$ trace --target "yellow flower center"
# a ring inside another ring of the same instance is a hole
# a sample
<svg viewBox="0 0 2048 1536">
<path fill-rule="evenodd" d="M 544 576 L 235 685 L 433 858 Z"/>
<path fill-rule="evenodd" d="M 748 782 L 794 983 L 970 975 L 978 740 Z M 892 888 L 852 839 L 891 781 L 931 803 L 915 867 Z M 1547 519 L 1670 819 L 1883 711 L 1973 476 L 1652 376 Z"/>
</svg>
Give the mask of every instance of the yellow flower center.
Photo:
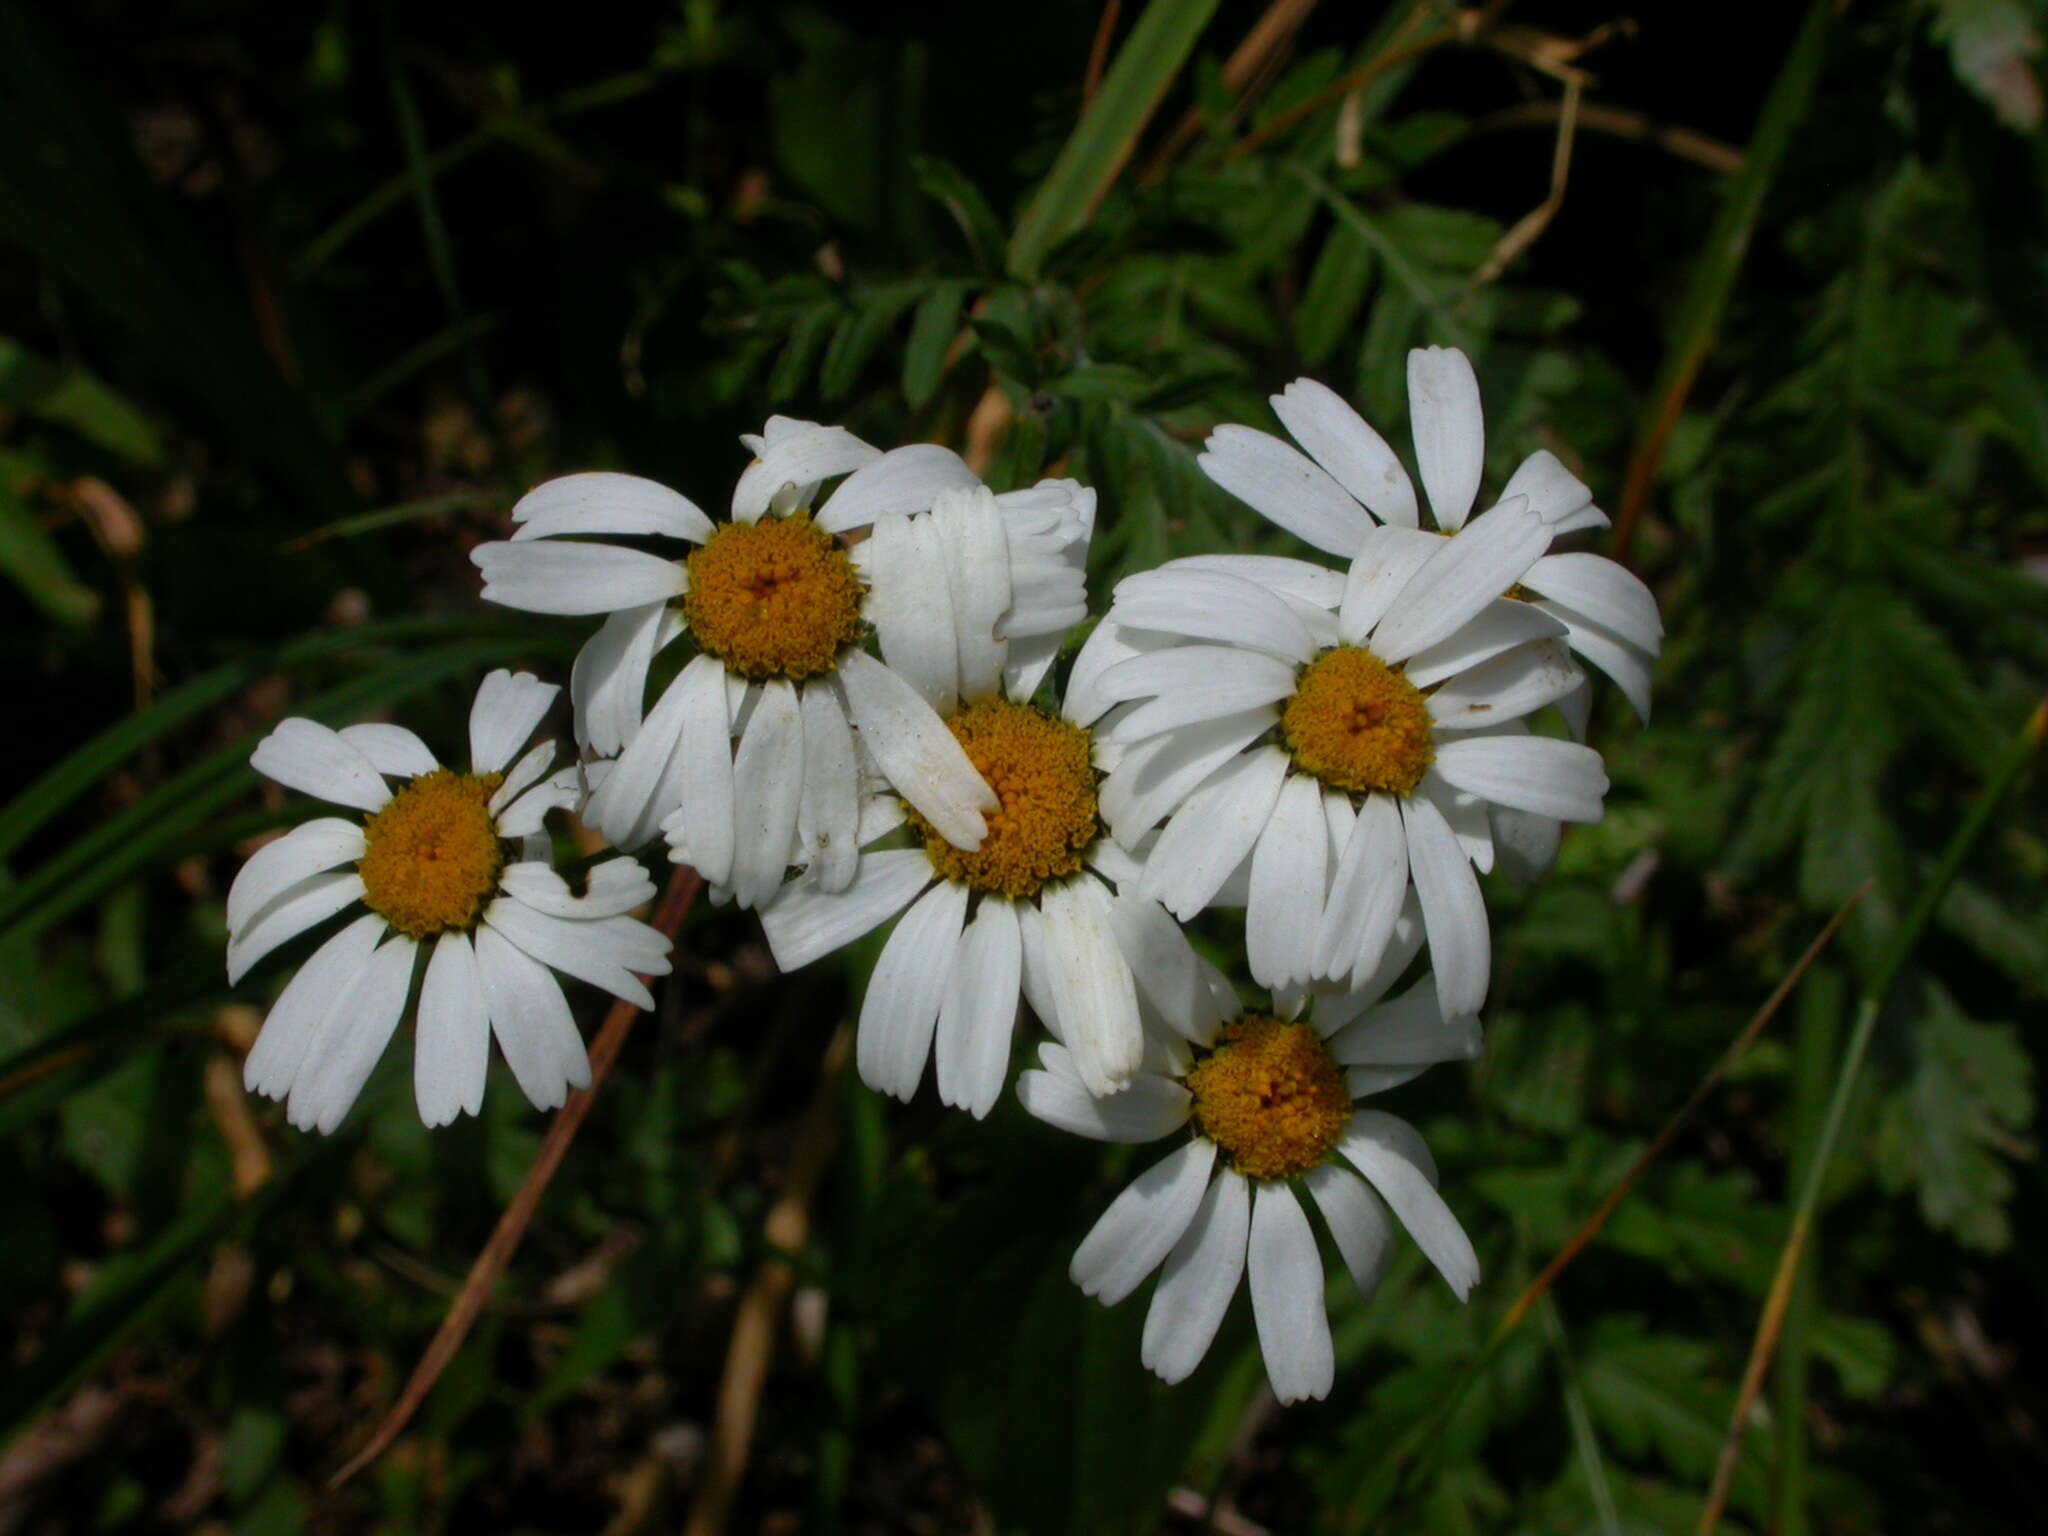
<svg viewBox="0 0 2048 1536">
<path fill-rule="evenodd" d="M 441 769 L 419 776 L 396 791 L 391 801 L 365 824 L 366 851 L 357 868 L 365 887 L 365 904 L 398 931 L 416 939 L 474 925 L 494 890 L 504 863 L 503 848 L 487 803 L 502 781 L 502 774 L 470 776 Z"/>
<path fill-rule="evenodd" d="M 1434 759 L 1432 725 L 1423 693 L 1398 672 L 1361 647 L 1340 647 L 1324 654 L 1304 670 L 1281 716 L 1282 737 L 1297 766 L 1330 786 L 1352 792 L 1383 790 L 1404 794 L 1412 791 Z"/>
<path fill-rule="evenodd" d="M 1340 1069 L 1311 1026 L 1248 1015 L 1224 1027 L 1214 1051 L 1191 1069 L 1185 1081 L 1193 1097 L 1193 1119 L 1200 1133 L 1216 1143 L 1233 1168 L 1251 1180 L 1277 1180 L 1305 1173 L 1325 1161 L 1351 1121 L 1353 1106 Z"/>
<path fill-rule="evenodd" d="M 985 814 L 987 834 L 977 853 L 958 850 L 913 809 L 906 807 L 908 821 L 923 837 L 926 853 L 938 877 L 1020 901 L 1035 896 L 1044 884 L 1079 873 L 1085 850 L 1098 836 L 1097 796 L 1089 733 L 1028 705 L 996 698 L 967 706 L 946 723 L 998 800 L 997 808 Z"/>
<path fill-rule="evenodd" d="M 777 676 L 800 680 L 832 671 L 839 653 L 859 636 L 861 585 L 847 553 L 831 535 L 817 528 L 806 513 L 721 526 L 687 560 L 689 586 L 683 600 L 684 615 L 699 647 L 722 660 L 730 671 L 755 681 Z"/>
</svg>

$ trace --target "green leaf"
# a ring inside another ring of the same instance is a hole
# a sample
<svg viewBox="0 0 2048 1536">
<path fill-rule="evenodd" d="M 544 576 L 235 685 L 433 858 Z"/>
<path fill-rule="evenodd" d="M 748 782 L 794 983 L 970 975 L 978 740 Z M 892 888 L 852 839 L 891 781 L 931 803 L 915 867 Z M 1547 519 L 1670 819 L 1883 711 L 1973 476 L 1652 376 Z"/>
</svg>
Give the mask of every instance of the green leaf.
<svg viewBox="0 0 2048 1536">
<path fill-rule="evenodd" d="M 1134 145 L 1217 8 L 1218 0 L 1150 0 L 1105 74 L 1098 90 L 1017 224 L 1008 248 L 1008 271 L 1027 282 L 1040 276 L 1047 254 L 1087 223 L 1098 200 L 1131 155 Z"/>
<path fill-rule="evenodd" d="M 1965 1246 L 1994 1253 L 2010 1247 L 2011 1228 L 2006 1211 L 2014 1186 L 2008 1158 L 2021 1153 L 2015 1135 L 2031 1121 L 2034 1104 L 2031 1060 L 2013 1025 L 1976 1023 L 1964 1016 L 1945 992 L 1930 989 L 1929 1012 L 1913 1034 L 1916 1062 L 1910 1081 L 1886 1105 L 1879 1128 L 1877 1155 L 1880 1180 L 1891 1192 L 1915 1191 L 1924 1220 L 1935 1229 L 1951 1232 Z"/>
<path fill-rule="evenodd" d="M 190 828 L 251 789 L 256 779 L 246 761 L 259 736 L 254 734 L 190 767 L 126 809 L 79 837 L 0 897 L 0 928 L 31 934 L 40 932 L 152 863 Z M 412 695 L 448 677 L 475 671 L 535 651 L 531 637 L 465 642 L 428 652 L 321 696 L 306 706 L 302 713 L 329 722 L 347 723 L 358 714 Z"/>
<path fill-rule="evenodd" d="M 0 567 L 30 601 L 56 622 L 74 627 L 89 623 L 100 610 L 101 596 L 78 580 L 58 545 L 8 485 L 0 481 Z"/>
<path fill-rule="evenodd" d="M 16 406 L 44 420 L 62 424 L 99 446 L 135 464 L 153 468 L 162 462 L 162 443 L 157 427 L 126 400 L 81 368 L 60 368 L 34 355 L 11 338 L 0 337 L 0 405 Z"/>
<path fill-rule="evenodd" d="M 941 383 L 949 351 L 958 332 L 967 289 L 963 284 L 944 283 L 934 286 L 917 306 L 904 352 L 902 387 L 908 405 L 919 409 L 931 399 Z"/>
<path fill-rule="evenodd" d="M 767 385 L 769 400 L 778 403 L 796 394 L 809 376 L 820 348 L 842 314 L 842 307 L 834 300 L 807 308 L 790 328 L 787 341 L 770 375 Z"/>
<path fill-rule="evenodd" d="M 951 163 L 934 155 L 913 155 L 911 163 L 919 188 L 948 211 L 961 229 L 978 269 L 991 274 L 998 272 L 1003 245 L 1002 229 L 979 190 Z"/>
<path fill-rule="evenodd" d="M 856 297 L 852 311 L 843 318 L 830 340 L 820 371 L 820 388 L 826 398 L 842 398 L 858 381 L 860 372 L 895 322 L 922 291 L 916 284 L 893 284 Z"/>
<path fill-rule="evenodd" d="M 1294 317 L 1296 338 L 1307 363 L 1321 363 L 1335 348 L 1356 317 L 1370 281 L 1373 265 L 1372 247 L 1358 231 L 1341 223 L 1326 239 Z"/>
<path fill-rule="evenodd" d="M 189 681 L 119 721 L 77 749 L 25 788 L 0 813 L 0 860 L 9 855 L 67 805 L 129 757 L 166 736 L 180 724 L 269 671 L 289 673 L 310 662 L 347 650 L 371 650 L 382 644 L 443 639 L 490 632 L 499 625 L 472 619 L 454 623 L 442 618 L 412 618 L 313 635 L 297 640 L 276 652 L 224 665 Z"/>
</svg>

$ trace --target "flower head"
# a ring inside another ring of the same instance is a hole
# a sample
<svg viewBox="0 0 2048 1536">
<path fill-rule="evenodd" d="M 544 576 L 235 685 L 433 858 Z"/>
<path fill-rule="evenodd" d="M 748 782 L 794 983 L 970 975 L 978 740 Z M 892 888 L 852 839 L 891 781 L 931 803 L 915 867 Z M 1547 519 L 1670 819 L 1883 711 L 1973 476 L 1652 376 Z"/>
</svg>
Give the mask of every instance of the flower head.
<svg viewBox="0 0 2048 1536">
<path fill-rule="evenodd" d="M 924 819 L 963 849 L 978 848 L 994 798 L 938 715 L 932 682 L 952 663 L 951 604 L 994 606 L 1010 616 L 1009 639 L 1044 648 L 1049 623 L 1074 621 L 1011 595 L 1044 587 L 1047 572 L 1011 572 L 1011 545 L 1077 502 L 1077 489 L 1061 482 L 992 499 L 957 454 L 923 443 L 883 453 L 838 428 L 777 418 L 746 444 L 756 457 L 736 483 L 729 520 L 717 525 L 679 494 L 622 474 L 577 474 L 539 486 L 514 508 L 515 537 L 477 550 L 488 599 L 539 612 L 610 615 L 576 660 L 571 683 L 579 740 L 596 756 L 587 818 L 622 848 L 665 834 L 673 855 L 746 907 L 768 900 L 794 864 L 812 869 L 826 890 L 847 890 L 859 864 L 858 812 L 864 763 L 897 788 Z M 972 493 L 991 506 L 965 564 L 932 588 L 904 524 L 945 497 Z M 685 635 L 697 651 L 642 715 L 655 655 Z M 693 547 L 678 558 L 604 541 L 624 537 L 675 539 Z M 868 653 L 871 633 L 887 661 Z"/>
<path fill-rule="evenodd" d="M 1239 1284 L 1248 1273 L 1256 1327 L 1274 1391 L 1282 1402 L 1326 1396 L 1335 1375 L 1320 1259 L 1305 1205 L 1313 1201 L 1362 1293 L 1375 1290 L 1391 1254 L 1395 1219 L 1408 1230 L 1462 1300 L 1479 1277 L 1476 1256 L 1454 1214 L 1436 1191 L 1436 1168 L 1419 1134 L 1405 1120 L 1355 1102 L 1414 1076 L 1434 1063 L 1475 1056 L 1481 1043 L 1476 1017 L 1444 1018 L 1428 977 L 1403 995 L 1382 1002 L 1385 979 L 1398 964 L 1355 993 L 1308 997 L 1295 992 L 1270 1012 L 1239 1013 L 1187 1036 L 1150 1032 L 1144 1070 L 1122 1091 L 1103 1098 L 1087 1091 L 1062 1045 L 1043 1046 L 1038 1067 L 1020 1074 L 1017 1094 L 1030 1113 L 1057 1127 L 1098 1140 L 1133 1143 L 1184 1135 L 1181 1145 L 1135 1180 L 1110 1206 L 1074 1254 L 1070 1274 L 1086 1293 L 1112 1306 L 1160 1270 L 1142 1337 L 1142 1361 L 1169 1383 L 1185 1378 L 1203 1358 Z"/>
<path fill-rule="evenodd" d="M 416 734 L 394 725 L 364 724 L 335 731 L 305 718 L 286 719 L 259 744 L 251 764 L 275 781 L 364 814 L 311 820 L 260 849 L 242 867 L 228 895 L 228 978 L 235 983 L 275 948 L 353 906 L 364 912 L 314 951 L 276 1000 L 244 1067 L 250 1090 L 287 1101 L 292 1124 L 330 1132 L 344 1118 L 404 1014 L 417 967 L 424 966 L 417 1008 L 414 1087 L 421 1116 L 430 1127 L 480 1109 L 491 1037 L 495 1035 L 523 1091 L 538 1108 L 553 1108 L 589 1079 L 587 1056 L 553 969 L 577 976 L 644 1008 L 653 1002 L 637 975 L 667 974 L 668 940 L 627 914 L 651 898 L 654 889 L 636 860 L 620 857 L 594 867 L 580 896 L 552 869 L 542 818 L 582 797 L 575 767 L 550 774 L 555 748 L 546 741 L 514 759 L 560 690 L 502 669 L 484 678 L 472 707 L 470 771 L 443 768 Z"/>
<path fill-rule="evenodd" d="M 906 673 L 996 795 L 980 845 L 966 848 L 920 813 L 907 793 L 878 786 L 861 812 L 862 841 L 873 844 L 906 828 L 910 846 L 869 848 L 853 886 L 837 893 L 808 875 L 791 883 L 761 914 L 771 948 L 784 970 L 799 967 L 903 913 L 884 948 L 863 1000 L 856 1050 L 860 1069 L 869 1085 L 908 1099 L 934 1058 L 940 1099 L 984 1116 L 1001 1093 L 1020 999 L 1071 1047 L 1075 1069 L 1096 1092 L 1114 1092 L 1139 1069 L 1145 1016 L 1186 1031 L 1212 1026 L 1236 1005 L 1227 984 L 1204 965 L 1157 904 L 1135 893 L 1136 861 L 1104 831 L 1101 802 L 1105 753 L 1070 713 L 1035 701 L 1058 634 L 1079 617 L 1081 571 L 1093 500 L 1064 490 L 1040 498 L 1035 517 L 1010 519 L 1013 558 L 1007 566 L 992 556 L 1005 527 L 988 492 L 943 496 L 929 514 L 877 527 L 872 561 L 902 562 L 903 591 L 923 598 L 877 617 L 885 658 Z M 901 658 L 895 647 L 914 637 L 922 641 Z"/>
</svg>

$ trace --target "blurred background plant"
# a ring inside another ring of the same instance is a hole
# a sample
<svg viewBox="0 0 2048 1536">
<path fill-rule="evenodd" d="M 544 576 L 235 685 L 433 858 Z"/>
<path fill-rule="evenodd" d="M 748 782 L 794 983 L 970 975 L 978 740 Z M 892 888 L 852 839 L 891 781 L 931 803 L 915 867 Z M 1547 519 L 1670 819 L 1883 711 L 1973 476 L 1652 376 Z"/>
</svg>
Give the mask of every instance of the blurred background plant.
<svg viewBox="0 0 2048 1536">
<path fill-rule="evenodd" d="M 331 1530 L 1676 1531 L 1697 1523 L 1790 1217 L 1824 1136 L 1833 1136 L 1769 1388 L 1746 1407 L 1723 1529 L 2028 1532 L 2048 1525 L 2042 1183 L 2032 1159 L 2048 938 L 2048 838 L 2029 776 L 2048 649 L 2048 199 L 2039 0 L 1725 6 L 1062 0 L 1026 10 L 815 0 L 554 6 L 0 4 L 0 595 L 14 719 L 0 809 L 0 1530 Z M 1138 1368 L 1136 1301 L 1106 1312 L 1072 1289 L 1064 1265 L 1122 1165 L 1002 1107 L 986 1126 L 877 1100 L 840 1067 L 853 961 L 777 978 L 750 918 L 698 908 L 657 1014 L 641 1024 L 472 1336 L 388 1455 L 337 1491 L 328 1479 L 386 1412 L 546 1129 L 502 1083 L 477 1121 L 424 1134 L 396 1051 L 338 1136 L 314 1143 L 242 1095 L 238 1061 L 289 961 L 224 986 L 221 899 L 238 855 L 295 816 L 245 768 L 252 741 L 284 711 L 340 722 L 388 711 L 453 744 L 476 675 L 510 661 L 561 674 L 580 630 L 483 609 L 465 555 L 533 480 L 577 467 L 626 467 L 716 506 L 771 409 L 959 447 L 1002 489 L 1057 467 L 1102 489 L 1097 581 L 1187 550 L 1285 546 L 1193 469 L 1200 436 L 1304 371 L 1338 387 L 1399 443 L 1405 349 L 1437 341 L 1475 354 L 1495 475 L 1547 445 L 1594 486 L 1671 626 L 1649 729 L 1606 700 L 1593 725 L 1616 780 L 1605 824 L 1573 835 L 1547 885 L 1495 891 L 1499 951 L 1484 1060 L 1404 1088 L 1488 1270 L 1461 1310 L 1408 1251 L 1371 1304 L 1332 1280 L 1341 1375 L 1329 1402 L 1275 1412 L 1241 1312 L 1194 1382 L 1168 1391 Z M 1495 1329 L 1843 900 L 1866 894 L 1788 1006 L 1518 1331 Z M 1957 865 L 1935 866 L 1973 804 L 1991 814 Z"/>
</svg>

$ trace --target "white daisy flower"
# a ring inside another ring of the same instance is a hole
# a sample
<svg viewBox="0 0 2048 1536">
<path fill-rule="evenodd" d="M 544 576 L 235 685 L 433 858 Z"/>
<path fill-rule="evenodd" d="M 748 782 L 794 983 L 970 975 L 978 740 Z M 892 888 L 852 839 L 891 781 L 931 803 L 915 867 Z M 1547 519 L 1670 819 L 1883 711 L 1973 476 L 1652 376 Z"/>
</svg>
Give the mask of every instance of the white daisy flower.
<svg viewBox="0 0 2048 1536">
<path fill-rule="evenodd" d="M 1199 463 L 1210 478 L 1275 523 L 1315 547 L 1351 560 L 1375 526 L 1424 531 L 1414 485 L 1395 451 L 1340 395 L 1305 377 L 1271 399 L 1274 412 L 1302 451 L 1263 431 L 1236 425 L 1221 426 L 1209 439 Z M 1654 598 L 1639 579 L 1611 559 L 1588 553 L 1563 553 L 1536 558 L 1518 578 L 1519 595 L 1561 620 L 1569 646 L 1615 681 L 1643 719 L 1650 713 L 1650 669 L 1661 647 L 1662 627 Z M 1411 427 L 1419 473 L 1438 532 L 1453 533 L 1464 527 L 1477 496 L 1484 465 L 1484 426 L 1478 384 L 1469 361 L 1459 350 L 1433 347 L 1409 352 L 1408 375 Z M 1609 524 L 1587 487 L 1546 449 L 1525 458 L 1499 493 L 1502 503 L 1520 495 L 1553 536 Z M 1429 552 L 1428 540 L 1414 540 L 1406 559 L 1418 564 Z M 1581 693 L 1567 708 L 1580 709 L 1586 696 Z"/>
<path fill-rule="evenodd" d="M 1075 661 L 1068 710 L 1125 749 L 1103 789 L 1103 811 L 1114 836 L 1133 847 L 1163 818 L 1140 888 L 1185 921 L 1211 904 L 1245 904 L 1249 968 L 1268 988 L 1367 976 L 1377 968 L 1413 878 L 1445 1014 L 1475 1013 L 1486 993 L 1490 963 L 1487 917 L 1473 867 L 1492 868 L 1496 808 L 1559 820 L 1598 821 L 1607 782 L 1598 753 L 1579 744 L 1528 734 L 1522 718 L 1579 690 L 1584 680 L 1563 646 L 1561 620 L 1504 596 L 1548 544 L 1548 529 L 1518 494 L 1447 539 L 1391 527 L 1368 528 L 1348 574 L 1278 557 L 1212 556 L 1178 560 L 1120 583 L 1107 618 Z"/>
<path fill-rule="evenodd" d="M 582 797 L 576 768 L 553 773 L 554 743 L 542 742 L 515 759 L 560 690 L 529 675 L 498 670 L 483 679 L 470 714 L 470 772 L 443 768 L 416 734 L 396 725 L 362 724 L 335 731 L 305 718 L 286 719 L 257 746 L 251 765 L 274 781 L 367 815 L 310 820 L 258 850 L 241 868 L 227 897 L 228 975 L 232 985 L 275 948 L 346 909 L 365 909 L 310 956 L 275 1002 L 244 1065 L 249 1090 L 288 1102 L 288 1120 L 299 1128 L 331 1132 L 347 1113 L 404 1014 L 417 967 L 425 968 L 416 1006 L 415 1090 L 422 1121 L 436 1127 L 480 1108 L 492 1034 L 526 1097 L 539 1109 L 555 1108 L 590 1079 L 586 1051 L 553 969 L 647 1009 L 653 1000 L 636 974 L 667 975 L 669 940 L 626 913 L 650 900 L 655 889 L 636 859 L 617 858 L 593 867 L 580 896 L 552 869 L 542 818 Z"/>
<path fill-rule="evenodd" d="M 921 612 L 877 612 L 884 652 L 934 705 L 996 797 L 983 843 L 968 849 L 892 793 L 873 796 L 862 815 L 862 839 L 874 842 L 907 822 L 913 846 L 865 851 L 852 886 L 834 892 L 809 873 L 788 885 L 760 914 L 772 951 L 785 971 L 806 964 L 903 913 L 869 981 L 858 1025 L 857 1058 L 863 1079 L 879 1090 L 908 1099 L 933 1057 L 941 1100 L 983 1117 L 1001 1094 L 1020 997 L 1068 1044 L 1079 1078 L 1101 1093 L 1127 1083 L 1140 1066 L 1146 1008 L 1183 1032 L 1212 1028 L 1236 1006 L 1220 978 L 1199 963 L 1177 927 L 1156 904 L 1135 894 L 1136 862 L 1101 831 L 1095 742 L 1073 718 L 1029 702 L 1051 655 L 1023 655 L 1006 639 L 1023 607 L 1075 615 L 1085 534 L 1048 502 L 1046 532 L 1007 570 L 1035 573 L 1005 594 L 997 499 L 979 491 L 942 495 L 931 514 L 876 527 L 876 559 L 905 562 L 904 592 L 918 594 Z M 893 649 L 910 624 L 933 636 L 907 663 Z M 949 658 L 936 638 L 943 623 L 956 639 Z"/>
<path fill-rule="evenodd" d="M 1362 1293 L 1372 1295 L 1389 1263 L 1397 1217 L 1462 1301 L 1479 1278 L 1477 1258 L 1461 1224 L 1436 1190 L 1437 1170 L 1420 1135 L 1407 1121 L 1354 1102 L 1407 1080 L 1434 1063 L 1474 1057 L 1481 1043 L 1477 1018 L 1444 1019 L 1427 977 L 1403 995 L 1381 1003 L 1380 988 L 1317 998 L 1304 1019 L 1299 995 L 1273 1013 L 1240 1013 L 1187 1039 L 1149 1035 L 1146 1068 L 1125 1090 L 1104 1098 L 1087 1091 L 1065 1046 L 1043 1045 L 1038 1068 L 1020 1073 L 1017 1095 L 1031 1114 L 1062 1129 L 1107 1142 L 1138 1143 L 1191 1132 L 1177 1149 L 1138 1177 L 1109 1207 L 1075 1252 L 1069 1273 L 1085 1293 L 1114 1306 L 1160 1270 L 1141 1338 L 1142 1362 L 1169 1384 L 1185 1379 L 1204 1358 L 1242 1278 L 1248 1277 L 1257 1334 L 1275 1396 L 1283 1403 L 1325 1397 L 1333 1382 L 1334 1358 L 1325 1305 L 1324 1269 L 1306 1207 L 1313 1202 Z"/>
<path fill-rule="evenodd" d="M 486 599 L 533 612 L 610 615 L 577 657 L 570 682 L 580 744 L 600 757 L 618 756 L 594 790 L 584 816 L 618 847 L 635 848 L 665 829 L 674 855 L 748 907 L 771 895 L 794 858 L 807 851 L 827 883 L 842 890 L 853 876 L 860 771 L 852 730 L 883 774 L 912 783 L 920 811 L 968 846 L 979 842 L 992 798 L 937 717 L 900 676 L 863 649 L 871 585 L 843 539 L 895 514 L 926 508 L 941 489 L 980 484 L 956 454 L 928 444 L 884 454 L 840 428 L 776 418 L 746 444 L 757 457 L 737 481 L 729 521 L 718 526 L 684 496 L 643 478 L 611 473 L 577 474 L 543 483 L 514 506 L 515 537 L 476 549 Z M 684 633 L 698 650 L 642 719 L 648 675 L 655 653 Z M 603 539 L 668 537 L 696 547 L 676 559 Z M 820 483 L 845 476 L 833 495 L 813 512 Z"/>
</svg>

